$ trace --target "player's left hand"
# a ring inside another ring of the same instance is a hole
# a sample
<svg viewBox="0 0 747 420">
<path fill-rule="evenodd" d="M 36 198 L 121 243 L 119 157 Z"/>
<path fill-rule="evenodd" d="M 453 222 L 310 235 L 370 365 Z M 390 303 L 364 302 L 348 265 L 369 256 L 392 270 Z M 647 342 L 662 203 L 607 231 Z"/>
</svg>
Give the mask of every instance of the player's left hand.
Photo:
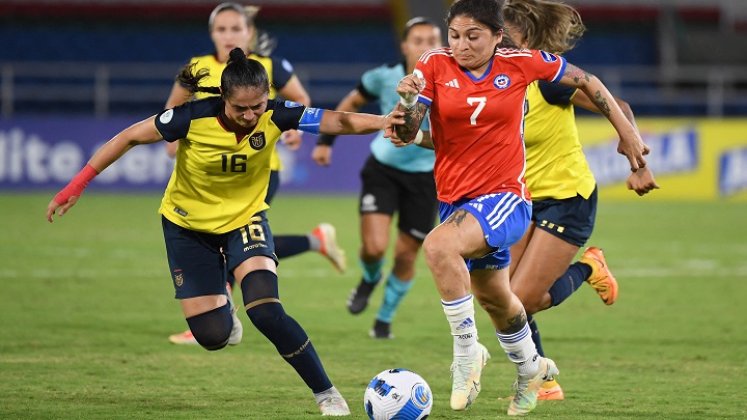
<svg viewBox="0 0 747 420">
<path fill-rule="evenodd" d="M 630 174 L 626 182 L 628 189 L 633 190 L 641 197 L 654 189 L 660 188 L 654 178 L 652 171 L 645 166 Z"/>
<path fill-rule="evenodd" d="M 626 156 L 629 161 L 632 173 L 636 171 L 640 168 L 643 168 L 647 165 L 644 156 L 649 154 L 650 150 L 648 146 L 643 141 L 637 131 L 633 135 L 620 138 L 617 149 L 618 153 Z"/>
<path fill-rule="evenodd" d="M 281 136 L 281 140 L 283 143 L 289 150 L 294 151 L 298 150 L 300 148 L 302 141 L 302 135 L 301 131 L 297 130 L 289 130 L 284 132 L 283 132 Z"/>
</svg>

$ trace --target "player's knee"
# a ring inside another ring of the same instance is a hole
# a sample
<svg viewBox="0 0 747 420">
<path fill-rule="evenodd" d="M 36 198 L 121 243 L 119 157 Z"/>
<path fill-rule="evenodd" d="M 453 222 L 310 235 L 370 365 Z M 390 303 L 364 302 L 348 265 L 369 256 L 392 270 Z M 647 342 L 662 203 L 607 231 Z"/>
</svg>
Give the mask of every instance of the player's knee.
<svg viewBox="0 0 747 420">
<path fill-rule="evenodd" d="M 369 240 L 364 240 L 362 243 L 361 252 L 364 260 L 379 260 L 383 259 L 386 252 L 387 242 L 371 239 Z"/>
<path fill-rule="evenodd" d="M 221 349 L 227 345 L 231 331 L 233 327 L 233 320 L 229 304 L 220 307 L 204 313 L 187 318 L 187 322 L 192 333 L 198 343 L 205 349 L 212 351 Z"/>
<path fill-rule="evenodd" d="M 432 266 L 444 260 L 452 251 L 449 245 L 449 241 L 443 238 L 439 238 L 439 234 L 434 231 L 427 235 L 423 243 L 423 250 L 426 261 L 429 266 Z"/>
<path fill-rule="evenodd" d="M 283 308 L 279 301 L 278 282 L 277 275 L 269 270 L 257 270 L 249 273 L 245 276 L 241 283 L 243 298 L 247 314 L 255 327 L 262 332 L 266 334 L 272 327 L 282 320 L 285 315 Z"/>
</svg>

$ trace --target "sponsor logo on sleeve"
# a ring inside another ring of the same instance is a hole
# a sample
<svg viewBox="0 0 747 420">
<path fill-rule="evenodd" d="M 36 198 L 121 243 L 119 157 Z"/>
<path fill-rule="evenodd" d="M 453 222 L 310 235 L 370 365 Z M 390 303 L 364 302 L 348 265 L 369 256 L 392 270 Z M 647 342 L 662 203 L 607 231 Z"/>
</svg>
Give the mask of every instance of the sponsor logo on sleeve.
<svg viewBox="0 0 747 420">
<path fill-rule="evenodd" d="M 174 112 L 173 109 L 169 109 L 162 113 L 160 117 L 159 116 L 159 121 L 163 124 L 168 124 L 172 120 Z"/>
<path fill-rule="evenodd" d="M 550 63 L 554 62 L 558 60 L 558 56 L 554 54 L 543 51 L 539 51 L 542 58 L 545 62 Z"/>
</svg>

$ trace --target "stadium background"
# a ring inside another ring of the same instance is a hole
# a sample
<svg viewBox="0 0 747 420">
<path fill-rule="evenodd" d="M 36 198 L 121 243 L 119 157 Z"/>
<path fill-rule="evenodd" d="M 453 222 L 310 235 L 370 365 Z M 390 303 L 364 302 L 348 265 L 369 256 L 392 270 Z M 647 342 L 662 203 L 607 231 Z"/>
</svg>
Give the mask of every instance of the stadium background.
<svg viewBox="0 0 747 420">
<path fill-rule="evenodd" d="M 205 18 L 216 2 L 202 0 L 145 2 L 136 0 L 74 1 L 0 0 L 0 39 L 9 40 L 0 51 L 0 187 L 4 190 L 52 189 L 60 186 L 75 173 L 96 146 L 135 119 L 149 116 L 163 107 L 176 71 L 189 57 L 212 51 Z M 586 0 L 571 2 L 579 7 L 589 31 L 567 59 L 599 75 L 615 94 L 630 102 L 646 138 L 654 147 L 652 163 L 664 188 L 651 199 L 745 199 L 747 186 L 747 124 L 742 118 L 747 112 L 747 8 L 742 1 L 602 1 Z M 277 38 L 277 54 L 291 60 L 317 107 L 332 107 L 355 85 L 364 70 L 380 64 L 399 60 L 397 35 L 404 20 L 417 13 L 441 21 L 448 1 L 388 1 L 384 0 L 326 1 L 285 0 L 257 2 L 263 6 L 256 24 Z M 299 153 L 282 153 L 286 169 L 282 179 L 285 192 L 355 193 L 358 187 L 357 172 L 367 153 L 366 142 L 359 137 L 338 142 L 334 166 L 319 169 L 308 157 L 315 140 L 309 135 Z M 169 176 L 169 161 L 159 146 L 137 150 L 93 184 L 100 189 L 160 190 Z M 614 155 L 614 133 L 598 118 L 579 121 L 583 141 L 589 144 L 589 158 L 603 187 L 602 196 L 630 198 L 620 186 L 627 174 L 625 162 Z"/>
<path fill-rule="evenodd" d="M 206 16 L 217 2 L 200 0 L 0 0 L 0 329 L 0 418 L 318 418 L 317 410 L 301 382 L 243 316 L 246 342 L 217 353 L 168 345 L 166 336 L 185 327 L 169 281 L 156 209 L 171 166 L 161 146 L 138 147 L 97 178 L 79 206 L 51 227 L 42 217 L 52 193 L 70 179 L 97 146 L 134 121 L 153 114 L 163 107 L 176 71 L 190 56 L 210 52 Z M 591 243 L 603 246 L 621 285 L 621 301 L 608 308 L 585 286 L 567 304 L 538 316 L 547 350 L 560 364 L 567 402 L 541 405 L 531 417 L 579 419 L 622 418 L 745 418 L 744 381 L 747 371 L 744 298 L 747 294 L 747 53 L 747 6 L 743 0 L 575 0 L 589 29 L 569 60 L 601 76 L 614 93 L 631 103 L 645 138 L 655 148 L 650 160 L 662 188 L 641 199 L 622 187 L 628 165 L 614 150 L 615 138 L 604 119 L 584 113 L 578 124 L 601 191 L 598 221 Z M 359 243 L 356 210 L 357 174 L 368 153 L 368 137 L 342 139 L 335 145 L 334 166 L 320 169 L 308 158 L 315 139 L 307 134 L 302 151 L 282 154 L 286 165 L 282 189 L 269 214 L 276 233 L 304 232 L 320 221 L 334 222 L 351 267 L 345 275 L 335 275 L 324 260 L 313 254 L 290 259 L 281 264 L 282 300 L 310 334 L 333 380 L 347 398 L 356 418 L 362 418 L 361 397 L 371 375 L 385 368 L 405 365 L 426 377 L 436 400 L 433 418 L 465 419 L 465 414 L 448 412 L 450 342 L 430 275 L 419 258 L 415 286 L 394 323 L 395 341 L 374 343 L 367 336 L 375 310 L 356 318 L 345 313 L 344 300 L 359 278 L 354 256 Z M 332 106 L 354 86 L 363 70 L 397 59 L 397 33 L 410 15 L 443 16 L 447 1 L 327 0 L 264 0 L 257 24 L 278 39 L 277 53 L 291 60 L 316 106 Z M 481 312 L 477 317 L 483 340 L 494 353 L 483 380 L 483 395 L 466 416 L 481 420 L 505 411 L 513 373 L 491 336 L 489 322 Z M 371 302 L 381 301 L 378 289 Z"/>
</svg>

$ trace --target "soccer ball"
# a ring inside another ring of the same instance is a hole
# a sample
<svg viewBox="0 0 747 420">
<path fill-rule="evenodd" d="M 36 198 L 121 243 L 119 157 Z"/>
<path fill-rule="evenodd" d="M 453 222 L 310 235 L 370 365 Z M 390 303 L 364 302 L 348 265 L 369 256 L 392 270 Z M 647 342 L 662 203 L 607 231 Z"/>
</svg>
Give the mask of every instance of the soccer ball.
<svg viewBox="0 0 747 420">
<path fill-rule="evenodd" d="M 430 388 L 424 379 L 414 372 L 404 369 L 390 369 L 377 374 L 370 382 L 364 394 L 364 408 L 369 418 L 373 420 L 388 420 L 394 418 L 404 420 L 417 420 L 426 419 L 432 410 L 433 398 Z"/>
</svg>

